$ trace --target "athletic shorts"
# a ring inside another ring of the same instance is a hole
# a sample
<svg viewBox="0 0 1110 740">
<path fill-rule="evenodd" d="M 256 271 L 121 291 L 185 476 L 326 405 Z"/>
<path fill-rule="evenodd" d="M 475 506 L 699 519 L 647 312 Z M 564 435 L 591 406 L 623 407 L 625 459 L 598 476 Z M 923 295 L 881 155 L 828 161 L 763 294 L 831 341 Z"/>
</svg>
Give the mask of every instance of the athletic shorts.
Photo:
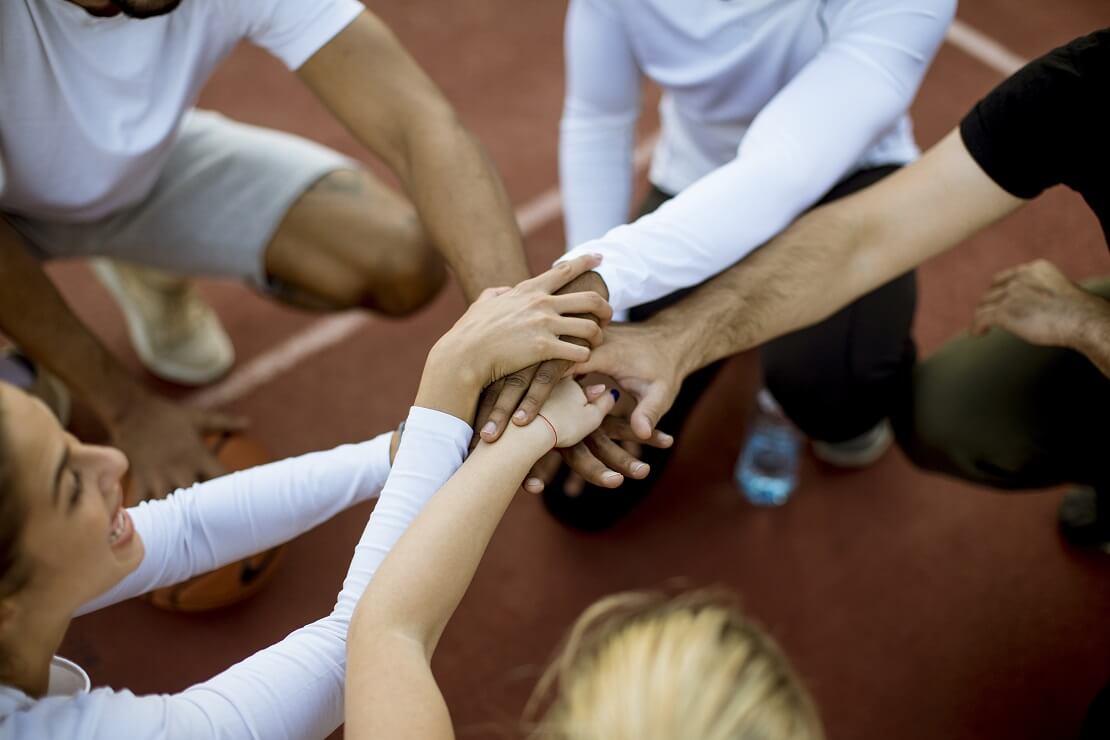
<svg viewBox="0 0 1110 740">
<path fill-rule="evenodd" d="M 38 259 L 109 257 L 183 274 L 219 276 L 246 279 L 262 289 L 267 285 L 263 254 L 289 208 L 308 188 L 332 171 L 362 169 L 359 163 L 317 143 L 290 134 L 236 122 L 214 112 L 194 110 L 186 116 L 168 160 L 150 193 L 138 203 L 90 223 L 57 223 L 6 213 L 5 217 L 27 241 Z"/>
</svg>

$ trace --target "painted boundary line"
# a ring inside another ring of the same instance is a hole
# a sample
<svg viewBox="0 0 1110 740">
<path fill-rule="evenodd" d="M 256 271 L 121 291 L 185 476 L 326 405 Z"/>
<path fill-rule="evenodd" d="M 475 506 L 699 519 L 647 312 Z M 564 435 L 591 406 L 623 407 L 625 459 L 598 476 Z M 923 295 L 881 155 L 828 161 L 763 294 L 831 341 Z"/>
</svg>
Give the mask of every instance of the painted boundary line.
<svg viewBox="0 0 1110 740">
<path fill-rule="evenodd" d="M 245 363 L 220 383 L 197 392 L 186 398 L 187 402 L 205 408 L 220 407 L 242 398 L 300 364 L 305 360 L 346 340 L 373 320 L 369 314 L 361 312 L 348 312 L 327 317 L 316 321 Z M 986 66 L 1006 77 L 1017 71 L 1027 61 L 988 36 L 957 19 L 952 23 L 945 37 L 950 44 Z M 515 214 L 523 236 L 528 237 L 561 216 L 563 203 L 558 188 L 553 187 L 521 206 Z M 634 156 L 635 171 L 639 174 L 648 164 L 657 136 L 653 133 L 637 147 Z"/>
</svg>

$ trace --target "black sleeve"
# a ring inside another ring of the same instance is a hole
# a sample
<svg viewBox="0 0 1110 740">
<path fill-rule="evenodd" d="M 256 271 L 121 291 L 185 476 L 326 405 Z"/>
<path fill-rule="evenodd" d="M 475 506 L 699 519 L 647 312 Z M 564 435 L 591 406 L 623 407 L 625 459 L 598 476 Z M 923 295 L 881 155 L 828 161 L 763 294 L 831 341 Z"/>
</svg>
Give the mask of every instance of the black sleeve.
<svg viewBox="0 0 1110 740">
<path fill-rule="evenodd" d="M 1098 123 L 1110 92 L 1110 28 L 1078 39 L 1031 62 L 998 86 L 976 105 L 961 122 L 961 136 L 968 151 L 988 176 L 1016 198 L 1031 199 L 1053 185 L 1066 184 L 1075 187 L 1086 180 L 1094 152 L 1104 150 L 1107 133 Z"/>
</svg>

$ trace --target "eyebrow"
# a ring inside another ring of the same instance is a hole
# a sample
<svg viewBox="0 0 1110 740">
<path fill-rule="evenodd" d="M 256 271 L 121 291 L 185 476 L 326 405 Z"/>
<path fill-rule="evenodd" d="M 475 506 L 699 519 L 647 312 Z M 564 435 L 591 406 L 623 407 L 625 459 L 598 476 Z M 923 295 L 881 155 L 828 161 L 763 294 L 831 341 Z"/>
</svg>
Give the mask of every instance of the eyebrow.
<svg viewBox="0 0 1110 740">
<path fill-rule="evenodd" d="M 54 475 L 54 481 L 52 495 L 54 505 L 57 505 L 59 495 L 61 479 L 69 459 L 69 449 L 67 445 L 63 450 L 62 454 L 56 468 Z"/>
</svg>

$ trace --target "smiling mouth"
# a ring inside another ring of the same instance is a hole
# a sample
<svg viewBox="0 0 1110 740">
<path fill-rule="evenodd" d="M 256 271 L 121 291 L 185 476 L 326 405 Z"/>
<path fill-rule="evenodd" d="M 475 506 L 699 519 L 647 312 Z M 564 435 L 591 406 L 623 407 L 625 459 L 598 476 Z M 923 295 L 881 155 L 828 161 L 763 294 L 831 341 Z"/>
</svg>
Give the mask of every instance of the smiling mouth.
<svg viewBox="0 0 1110 740">
<path fill-rule="evenodd" d="M 133 529 L 130 517 L 126 510 L 121 504 L 111 522 L 112 526 L 109 536 L 109 544 L 114 547 L 125 543 L 130 539 Z"/>
</svg>

